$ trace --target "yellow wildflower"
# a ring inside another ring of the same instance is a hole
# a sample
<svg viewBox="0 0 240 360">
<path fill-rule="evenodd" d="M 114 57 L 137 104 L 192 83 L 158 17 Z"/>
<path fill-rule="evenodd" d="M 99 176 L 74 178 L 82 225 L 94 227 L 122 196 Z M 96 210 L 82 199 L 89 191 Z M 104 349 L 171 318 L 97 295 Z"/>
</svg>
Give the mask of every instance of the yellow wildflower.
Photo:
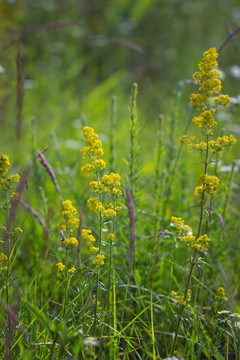
<svg viewBox="0 0 240 360">
<path fill-rule="evenodd" d="M 101 159 L 97 159 L 99 160 L 95 160 L 95 163 L 97 167 L 101 170 L 103 170 L 106 166 L 105 161 Z"/>
<path fill-rule="evenodd" d="M 111 171 L 110 175 L 104 175 L 102 179 L 102 181 L 105 186 L 110 188 L 115 186 L 119 186 L 121 185 L 120 180 L 120 175 L 118 174 L 116 174 L 112 172 Z"/>
<path fill-rule="evenodd" d="M 66 266 L 64 265 L 60 262 L 59 261 L 56 265 L 57 271 L 61 271 L 65 270 Z"/>
<path fill-rule="evenodd" d="M 70 227 L 74 227 L 78 228 L 79 226 L 79 222 L 81 221 L 77 218 L 71 218 L 73 219 L 69 219 L 67 223 Z"/>
<path fill-rule="evenodd" d="M 78 247 L 79 243 L 77 239 L 74 237 L 69 237 L 71 238 L 67 238 L 63 240 L 63 244 L 67 249 L 72 247 L 73 246 Z"/>
<path fill-rule="evenodd" d="M 211 176 L 206 174 L 202 174 L 198 179 L 199 186 L 195 188 L 194 194 L 197 198 L 199 196 L 204 192 L 205 192 L 211 195 L 214 194 L 220 183 L 219 179 L 215 176 Z"/>
<path fill-rule="evenodd" d="M 103 154 L 102 144 L 98 137 L 93 128 L 89 127 L 85 127 L 83 128 L 83 132 L 82 134 L 85 139 L 85 140 L 87 147 L 83 148 L 81 151 L 82 157 L 85 158 L 88 156 L 96 156 L 101 157 Z"/>
<path fill-rule="evenodd" d="M 196 252 L 201 251 L 207 251 L 208 249 L 209 244 L 210 240 L 210 238 L 205 234 L 203 235 L 197 239 L 192 248 L 192 251 L 196 253 Z"/>
<path fill-rule="evenodd" d="M 81 167 L 81 170 L 83 174 L 85 177 L 89 177 L 91 174 L 93 170 L 93 168 L 92 164 L 86 164 L 85 166 Z"/>
<path fill-rule="evenodd" d="M 184 220 L 180 217 L 176 217 L 172 216 L 171 219 L 171 223 L 176 229 L 176 231 L 177 235 L 188 234 L 192 233 L 192 229 L 187 225 L 184 224 Z"/>
<path fill-rule="evenodd" d="M 71 201 L 70 200 L 66 200 L 64 201 L 63 202 L 63 208 L 60 212 L 62 217 L 66 219 L 67 220 L 71 219 L 73 216 L 77 214 L 77 211 L 75 207 L 73 206 Z"/>
<path fill-rule="evenodd" d="M 194 146 L 193 144 L 197 141 L 197 137 L 196 136 L 190 137 L 188 139 L 187 135 L 181 135 L 183 136 L 179 136 L 179 141 L 180 139 L 181 143 L 185 145 L 187 150 L 190 151 L 193 146 Z"/>
<path fill-rule="evenodd" d="M 13 174 L 15 175 L 11 175 L 7 180 L 11 183 L 16 184 L 14 183 L 19 183 L 20 178 L 19 174 Z"/>
<path fill-rule="evenodd" d="M 200 143 L 193 145 L 193 149 L 200 152 L 206 151 L 207 147 L 207 143 L 205 142 L 200 142 Z"/>
<path fill-rule="evenodd" d="M 111 242 L 115 241 L 114 240 L 114 236 L 115 237 L 113 233 L 109 233 L 108 237 L 107 235 L 107 240 Z"/>
<path fill-rule="evenodd" d="M 188 246 L 193 243 L 194 243 L 194 242 L 196 238 L 195 236 L 190 235 L 186 235 L 182 237 L 181 236 L 181 241 L 186 242 Z"/>
<path fill-rule="evenodd" d="M 7 175 L 8 169 L 10 166 L 9 157 L 7 155 L 1 154 L 0 157 L 0 173 L 2 177 L 5 177 Z"/>
<path fill-rule="evenodd" d="M 227 302 L 228 300 L 228 298 L 226 296 L 225 291 L 223 287 L 219 287 L 217 291 L 216 290 L 216 295 L 214 299 L 215 301 L 213 303 L 213 307 L 218 308 L 224 303 L 222 302 Z"/>
<path fill-rule="evenodd" d="M 0 253 L 0 265 L 2 265 L 3 264 L 6 259 L 7 261 L 7 257 L 4 253 Z"/>
<path fill-rule="evenodd" d="M 103 255 L 99 255 L 101 254 L 97 255 L 97 257 L 93 260 L 93 264 L 99 265 L 99 266 L 104 264 L 104 262 L 105 256 Z"/>
<path fill-rule="evenodd" d="M 212 126 L 216 126 L 217 124 L 215 120 L 214 119 L 213 112 L 214 114 L 213 108 L 211 111 L 207 110 L 203 111 L 200 115 L 199 117 L 194 117 L 192 121 L 193 123 L 194 124 L 199 127 L 202 128 L 210 129 Z"/>
<path fill-rule="evenodd" d="M 94 237 L 91 233 L 91 230 L 83 229 L 82 229 L 81 233 L 81 237 L 83 241 L 86 241 L 86 244 L 90 246 L 96 241 Z"/>
<path fill-rule="evenodd" d="M 99 252 L 99 247 L 92 246 L 91 245 L 89 249 L 91 253 L 95 253 Z"/>
<path fill-rule="evenodd" d="M 105 209 L 107 210 L 103 210 L 103 214 L 107 217 L 115 217 L 116 215 L 116 211 L 111 209 Z"/>
<path fill-rule="evenodd" d="M 178 295 L 175 291 L 171 291 L 170 295 L 173 297 L 175 305 L 179 305 L 182 306 L 186 305 L 186 301 L 184 299 L 184 295 Z"/>
<path fill-rule="evenodd" d="M 88 199 L 87 203 L 89 204 L 89 211 L 92 212 L 99 212 L 104 210 L 104 207 L 103 207 L 101 202 L 95 197 L 93 198 Z"/>
<path fill-rule="evenodd" d="M 233 145 L 236 143 L 236 138 L 232 135 L 228 136 L 219 137 L 215 140 L 213 140 L 209 141 L 209 145 L 210 149 L 214 152 L 218 152 L 224 149 L 225 147 Z"/>
<path fill-rule="evenodd" d="M 208 96 L 199 94 L 192 94 L 190 98 L 190 103 L 199 110 L 204 106 L 205 106 L 208 100 Z"/>
<path fill-rule="evenodd" d="M 85 240 L 86 240 L 91 233 L 91 230 L 83 229 L 82 228 L 81 235 L 82 239 Z"/>
<path fill-rule="evenodd" d="M 68 272 L 69 273 L 75 273 L 76 271 L 75 267 L 73 267 L 69 269 Z"/>
<path fill-rule="evenodd" d="M 99 181 L 91 181 L 89 184 L 92 189 L 96 191 L 95 192 L 101 193 L 105 191 L 106 191 L 106 189 L 104 185 Z"/>
<path fill-rule="evenodd" d="M 22 231 L 21 227 L 16 227 L 14 230 L 14 235 L 16 236 L 20 234 L 21 233 L 23 233 L 23 229 Z"/>
<path fill-rule="evenodd" d="M 214 97 L 211 99 L 211 103 L 215 105 L 214 106 L 218 107 L 219 105 L 220 109 L 227 108 L 231 102 L 231 101 L 228 95 L 219 95 L 218 97 Z"/>
</svg>

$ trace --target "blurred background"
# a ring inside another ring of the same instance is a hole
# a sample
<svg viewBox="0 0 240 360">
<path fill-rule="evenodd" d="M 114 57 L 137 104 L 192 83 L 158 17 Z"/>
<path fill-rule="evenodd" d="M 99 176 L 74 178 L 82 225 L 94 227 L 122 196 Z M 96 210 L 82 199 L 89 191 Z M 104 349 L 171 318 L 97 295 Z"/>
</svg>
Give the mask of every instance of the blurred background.
<svg viewBox="0 0 240 360">
<path fill-rule="evenodd" d="M 165 131 L 168 132 L 169 117 L 177 102 L 178 119 L 176 137 L 180 135 L 184 128 L 189 96 L 194 89 L 193 85 L 188 82 L 195 71 L 204 51 L 211 47 L 218 48 L 237 27 L 240 21 L 240 6 L 238 1 L 230 0 L 140 0 L 136 1 L 122 0 L 101 1 L 93 0 L 0 0 L 0 130 L 1 152 L 7 153 L 19 163 L 23 160 L 22 153 L 28 154 L 32 159 L 33 136 L 40 150 L 55 140 L 64 152 L 70 150 L 69 156 L 80 149 L 82 123 L 86 123 L 102 133 L 102 140 L 107 143 L 112 95 L 116 97 L 116 116 L 117 142 L 120 153 L 126 145 L 125 139 L 129 121 L 129 96 L 133 82 L 137 82 L 139 87 L 138 108 L 140 127 L 140 138 L 145 147 L 143 156 L 148 157 L 151 152 L 159 114 L 164 114 Z M 234 104 L 238 105 L 240 71 L 239 63 L 240 47 L 240 34 L 234 37 L 223 49 L 219 58 L 219 64 L 224 76 L 223 91 L 236 99 Z M 237 134 L 240 128 L 236 117 L 229 119 L 227 126 Z M 235 111 L 238 115 L 238 106 Z"/>
</svg>

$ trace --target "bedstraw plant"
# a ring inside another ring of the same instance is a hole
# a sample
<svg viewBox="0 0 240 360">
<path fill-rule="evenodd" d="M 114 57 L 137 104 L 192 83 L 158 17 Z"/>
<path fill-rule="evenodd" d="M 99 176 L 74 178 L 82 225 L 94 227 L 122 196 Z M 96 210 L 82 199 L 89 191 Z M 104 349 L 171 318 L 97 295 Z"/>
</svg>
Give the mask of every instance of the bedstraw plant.
<svg viewBox="0 0 240 360">
<path fill-rule="evenodd" d="M 208 251 L 210 240 L 207 234 L 202 233 L 204 213 L 209 213 L 210 201 L 220 185 L 220 181 L 217 176 L 210 174 L 212 164 L 214 163 L 216 154 L 236 143 L 236 139 L 231 134 L 230 136 L 216 137 L 214 133 L 214 128 L 217 124 L 216 117 L 216 111 L 229 107 L 230 101 L 229 96 L 220 94 L 222 87 L 220 79 L 221 73 L 217 70 L 218 64 L 217 59 L 218 55 L 215 48 L 211 48 L 204 53 L 202 61 L 199 64 L 199 70 L 192 76 L 196 83 L 200 84 L 198 93 L 191 94 L 190 100 L 191 104 L 201 113 L 193 118 L 192 123 L 201 129 L 203 140 L 196 136 L 189 137 L 184 134 L 179 138 L 182 143 L 185 144 L 188 150 L 194 150 L 200 153 L 203 172 L 197 180 L 198 184 L 194 191 L 195 205 L 199 207 L 199 220 L 198 225 L 194 233 L 190 227 L 186 225 L 181 217 L 171 217 L 171 225 L 176 229 L 176 233 L 180 238 L 181 242 L 185 243 L 189 250 L 190 259 L 189 260 L 190 266 L 186 286 L 183 295 L 177 295 L 173 290 L 171 294 L 175 301 L 175 304 L 180 307 L 177 316 L 177 323 L 171 352 L 171 356 L 173 356 L 177 345 L 177 341 L 184 312 L 188 302 L 191 300 L 191 291 L 190 287 L 194 269 L 197 264 L 202 261 L 202 255 Z"/>
</svg>

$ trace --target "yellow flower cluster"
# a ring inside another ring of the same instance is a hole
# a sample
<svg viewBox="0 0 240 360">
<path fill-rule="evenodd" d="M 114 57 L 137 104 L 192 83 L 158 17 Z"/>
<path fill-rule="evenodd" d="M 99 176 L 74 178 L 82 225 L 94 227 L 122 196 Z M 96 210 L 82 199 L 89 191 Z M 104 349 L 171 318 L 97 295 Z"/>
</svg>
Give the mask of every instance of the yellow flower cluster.
<svg viewBox="0 0 240 360">
<path fill-rule="evenodd" d="M 85 127 L 83 128 L 83 132 L 82 134 L 85 139 L 85 140 L 87 147 L 84 147 L 81 151 L 82 156 L 83 158 L 87 158 L 88 154 L 90 156 L 94 156 L 101 157 L 103 154 L 102 143 L 99 139 L 98 135 L 95 132 L 93 128 L 89 127 Z"/>
<path fill-rule="evenodd" d="M 202 174 L 198 179 L 199 186 L 195 188 L 194 194 L 197 198 L 198 197 L 204 193 L 209 193 L 207 194 L 213 195 L 218 187 L 220 183 L 219 179 L 215 176 L 211 176 L 206 174 Z"/>
<path fill-rule="evenodd" d="M 94 237 L 91 232 L 91 230 L 83 229 L 82 229 L 81 233 L 81 237 L 83 241 L 85 241 L 88 246 L 92 246 L 92 244 L 96 241 Z"/>
<path fill-rule="evenodd" d="M 187 150 L 189 151 L 192 149 L 197 150 L 195 151 L 203 152 L 207 150 L 207 146 L 209 145 L 209 149 L 210 149 L 212 153 L 221 152 L 224 148 L 229 147 L 235 144 L 236 144 L 236 138 L 232 135 L 227 136 L 219 137 L 215 140 L 210 140 L 208 144 L 205 142 L 195 143 L 197 142 L 197 138 L 196 136 L 192 137 L 187 137 L 187 135 L 183 135 L 179 137 L 179 139 L 183 145 L 184 144 Z"/>
<path fill-rule="evenodd" d="M 101 212 L 104 216 L 109 217 L 115 217 L 120 210 L 122 208 L 118 206 L 115 208 L 113 208 L 113 206 L 111 203 L 107 202 L 106 201 L 105 208 L 104 208 L 101 202 L 95 197 L 88 199 L 87 203 L 88 203 L 90 213 L 91 212 L 97 212 L 95 213 Z"/>
<path fill-rule="evenodd" d="M 120 179 L 120 175 L 112 172 L 111 171 L 110 175 L 104 175 L 102 178 L 102 182 L 103 186 L 105 186 L 107 192 L 115 197 L 119 195 L 122 195 L 122 193 L 120 189 L 117 189 L 117 186 L 121 186 Z"/>
<path fill-rule="evenodd" d="M 92 181 L 90 182 L 90 186 L 95 192 L 100 193 L 106 192 L 114 196 L 122 195 L 122 194 L 121 190 L 116 187 L 121 185 L 120 180 L 120 175 L 112 172 L 111 171 L 110 175 L 104 175 L 101 182 L 99 181 Z"/>
<path fill-rule="evenodd" d="M 170 295 L 173 297 L 175 305 L 185 306 L 187 302 L 190 302 L 191 300 L 191 295 L 192 293 L 190 289 L 189 289 L 187 294 L 187 298 L 188 299 L 184 300 L 184 295 L 178 295 L 175 291 L 171 291 Z"/>
<path fill-rule="evenodd" d="M 211 103 L 216 107 L 220 107 L 220 109 L 223 109 L 228 107 L 231 102 L 231 101 L 228 95 L 219 95 L 219 96 L 211 98 Z"/>
<path fill-rule="evenodd" d="M 66 266 L 64 265 L 60 262 L 59 261 L 56 265 L 57 271 L 61 272 L 62 271 L 66 269 Z"/>
<path fill-rule="evenodd" d="M 95 254 L 99 252 L 99 247 L 96 247 L 92 244 L 96 241 L 94 237 L 91 232 L 91 230 L 86 229 L 82 229 L 81 234 L 81 236 L 82 240 L 86 242 L 86 243 L 89 247 L 90 252 L 93 254 Z"/>
<path fill-rule="evenodd" d="M 95 174 L 95 179 L 89 183 L 92 190 L 100 196 L 97 197 L 90 197 L 87 202 L 88 203 L 89 211 L 95 213 L 99 213 L 100 219 L 104 216 L 114 218 L 121 209 L 119 206 L 115 206 L 115 202 L 118 196 L 122 195 L 122 193 L 118 186 L 121 186 L 120 179 L 120 175 L 112 172 L 108 175 L 102 175 L 101 172 L 105 167 L 105 163 L 103 159 L 99 159 L 103 154 L 102 144 L 94 130 L 89 127 L 84 127 L 82 135 L 85 139 L 86 146 L 81 151 L 82 157 L 84 158 L 91 157 L 91 162 L 82 167 L 81 169 L 85 177 L 89 177 L 91 174 Z M 93 260 L 93 264 L 99 265 L 103 265 L 105 256 L 101 254 L 100 247 L 96 247 L 92 244 L 96 241 L 89 230 L 82 230 L 82 239 L 86 241 L 91 253 L 97 254 L 96 258 Z M 111 201 L 103 202 L 102 197 L 103 192 L 110 195 Z M 113 242 L 114 235 L 112 234 L 108 239 L 109 241 Z"/>
<path fill-rule="evenodd" d="M 23 229 L 22 231 L 21 227 L 16 227 L 13 232 L 13 234 L 16 238 L 19 234 L 23 233 Z"/>
<path fill-rule="evenodd" d="M 171 225 L 175 227 L 176 229 L 176 233 L 177 235 L 190 234 L 192 233 L 192 229 L 187 225 L 184 224 L 184 220 L 180 217 L 176 217 L 172 216 L 171 219 Z"/>
<path fill-rule="evenodd" d="M 87 203 L 88 203 L 90 213 L 91 212 L 97 212 L 104 211 L 104 208 L 101 202 L 95 197 L 88 199 Z"/>
<path fill-rule="evenodd" d="M 90 246 L 89 251 L 90 249 L 90 252 L 94 254 L 98 252 L 99 252 L 99 248 L 100 247 Z"/>
<path fill-rule="evenodd" d="M 59 261 L 56 265 L 57 271 L 60 272 L 64 271 L 66 268 L 67 267 L 60 262 Z M 71 274 L 75 273 L 76 272 L 76 268 L 74 267 L 70 267 L 72 268 L 69 268 L 67 272 Z"/>
<path fill-rule="evenodd" d="M 192 245 L 195 241 L 196 237 L 192 235 L 184 235 L 186 236 L 182 236 L 181 241 L 186 243 L 188 247 L 191 243 Z"/>
<path fill-rule="evenodd" d="M 218 137 L 217 140 L 213 140 L 209 141 L 209 146 L 213 153 L 214 152 L 218 152 L 222 150 L 226 147 L 233 145 L 236 143 L 236 138 L 232 135 L 228 136 Z"/>
<path fill-rule="evenodd" d="M 212 127 L 217 125 L 214 116 L 216 109 L 217 108 L 223 109 L 228 107 L 231 101 L 228 95 L 221 95 L 210 97 L 214 94 L 219 94 L 222 88 L 221 81 L 220 82 L 221 73 L 215 69 L 218 67 L 217 57 L 218 59 L 218 54 L 215 48 L 211 48 L 203 54 L 203 58 L 199 65 L 199 71 L 194 74 L 193 78 L 197 83 L 201 83 L 199 88 L 200 94 L 191 94 L 190 100 L 191 104 L 199 110 L 203 111 L 198 117 L 194 117 L 192 121 L 198 127 L 206 129 L 208 134 L 212 136 Z"/>
<path fill-rule="evenodd" d="M 215 69 L 218 67 L 217 57 L 218 59 L 218 54 L 215 48 L 211 48 L 207 51 L 203 53 L 203 58 L 201 61 L 198 66 L 200 71 L 196 72 L 193 76 L 193 77 L 196 83 L 201 83 L 201 86 L 199 90 L 203 92 L 203 96 L 204 96 L 208 97 L 214 93 L 218 94 L 221 90 L 221 81 L 218 79 L 221 77 L 221 73 Z"/>
<path fill-rule="evenodd" d="M 104 261 L 105 257 L 102 253 L 102 255 L 98 254 L 100 255 L 97 255 L 95 259 L 93 260 L 93 264 L 98 265 L 99 265 L 99 266 L 104 264 Z"/>
<path fill-rule="evenodd" d="M 192 148 L 197 151 L 202 152 L 207 150 L 207 143 L 205 142 L 200 142 L 200 143 L 193 145 L 193 146 Z"/>
<path fill-rule="evenodd" d="M 196 237 L 192 235 L 186 235 L 181 238 L 181 241 L 186 243 L 188 247 L 189 246 L 192 245 L 192 249 L 191 249 L 193 253 L 196 253 L 200 251 L 207 251 L 208 249 L 209 244 L 210 240 L 206 234 L 205 234 L 196 239 Z"/>
<path fill-rule="evenodd" d="M 77 214 L 77 211 L 75 207 L 73 206 L 71 201 L 70 200 L 67 200 L 63 201 L 63 207 L 61 211 L 60 212 L 62 217 L 66 219 L 67 220 L 71 219 L 73 216 Z"/>
<path fill-rule="evenodd" d="M 210 111 L 208 110 L 204 110 L 198 117 L 194 117 L 192 121 L 193 124 L 201 128 L 210 129 L 214 126 L 218 125 L 217 124 L 214 118 L 215 109 L 211 109 Z"/>
<path fill-rule="evenodd" d="M 196 136 L 190 137 L 188 139 L 187 135 L 183 135 L 179 136 L 179 141 L 180 139 L 181 143 L 185 145 L 187 150 L 190 151 L 192 149 L 193 145 L 197 140 L 197 137 Z"/>
<path fill-rule="evenodd" d="M 68 269 L 68 273 L 71 273 L 72 274 L 76 272 L 76 268 L 74 267 L 70 267 L 72 268 Z"/>
<path fill-rule="evenodd" d="M 215 308 L 219 308 L 223 302 L 224 302 L 228 301 L 228 298 L 226 296 L 225 291 L 223 287 L 219 287 L 216 293 L 216 294 L 213 305 Z"/>
<path fill-rule="evenodd" d="M 104 161 L 105 160 L 99 159 L 95 160 L 90 164 L 87 164 L 81 168 L 82 171 L 84 176 L 87 177 L 89 177 L 91 174 L 92 173 L 96 172 L 97 169 L 103 170 L 104 169 L 106 165 Z"/>
<path fill-rule="evenodd" d="M 1 154 L 0 157 L 0 173 L 2 177 L 5 177 L 6 176 L 8 172 L 8 168 L 10 167 L 9 157 L 7 155 Z"/>
<path fill-rule="evenodd" d="M 201 236 L 195 241 L 195 242 L 192 248 L 192 252 L 195 253 L 199 252 L 200 251 L 207 251 L 208 249 L 209 244 L 210 240 L 210 238 L 205 234 Z"/>
<path fill-rule="evenodd" d="M 13 174 L 15 175 L 11 175 L 7 180 L 11 183 L 15 184 L 19 183 L 20 177 L 18 174 Z"/>
<path fill-rule="evenodd" d="M 92 162 L 85 165 L 81 169 L 85 177 L 89 177 L 92 173 L 96 173 L 100 170 L 103 170 L 105 167 L 105 163 L 103 159 L 98 159 L 95 157 L 101 157 L 103 154 L 102 144 L 97 135 L 93 129 L 89 127 L 84 127 L 83 132 L 83 136 L 84 136 L 87 147 L 83 148 L 81 151 L 83 158 L 87 158 L 89 155 L 93 160 Z M 102 180 L 94 181 L 90 181 L 90 186 L 95 192 L 100 193 L 106 192 L 112 195 L 116 198 L 118 196 L 122 194 L 121 190 L 116 187 L 121 186 L 120 179 L 120 175 L 112 172 L 111 171 L 110 175 L 103 175 Z"/>
<path fill-rule="evenodd" d="M 59 231 L 60 230 L 67 230 L 71 232 L 74 230 L 70 229 L 74 227 L 78 228 L 79 226 L 79 219 L 75 217 L 74 217 L 77 213 L 77 211 L 75 207 L 73 206 L 71 201 L 70 200 L 66 200 L 64 201 L 63 201 L 61 210 L 60 211 L 61 216 L 65 219 L 65 222 L 62 222 L 58 224 Z"/>
<path fill-rule="evenodd" d="M 85 142 L 87 146 L 82 149 L 81 152 L 82 157 L 85 159 L 89 156 L 94 160 L 89 164 L 87 164 L 81 168 L 82 172 L 85 177 L 89 177 L 91 174 L 97 171 L 97 169 L 103 170 L 105 168 L 105 164 L 104 160 L 100 159 L 97 159 L 97 157 L 101 157 L 103 154 L 102 143 L 99 139 L 98 135 L 95 132 L 91 127 L 85 127 L 83 128 L 83 132 L 82 134 L 85 139 Z"/>
<path fill-rule="evenodd" d="M 74 237 L 69 237 L 63 240 L 63 244 L 66 249 L 69 249 L 73 247 L 78 247 L 79 244 L 78 240 Z"/>
<path fill-rule="evenodd" d="M 115 235 L 113 233 L 109 233 L 108 237 L 107 235 L 107 239 L 109 242 L 113 242 L 114 240 Z"/>
<path fill-rule="evenodd" d="M 6 263 L 7 257 L 4 253 L 0 253 L 0 271 L 5 271 L 7 270 L 7 266 L 4 265 L 5 261 Z"/>
<path fill-rule="evenodd" d="M 9 158 L 8 156 L 4 154 L 0 154 L 0 184 L 3 186 L 4 190 L 8 191 L 10 188 L 12 184 L 16 184 L 19 183 L 20 179 L 20 177 L 17 173 L 6 178 L 10 165 Z M 8 204 L 6 202 L 4 206 L 6 208 Z M 11 197 L 13 201 L 14 196 L 11 196 Z M 8 203 L 10 204 L 11 202 L 9 199 Z"/>
<path fill-rule="evenodd" d="M 228 95 L 218 95 L 221 90 L 222 86 L 220 81 L 221 73 L 216 70 L 218 66 L 217 57 L 219 57 L 215 48 L 211 48 L 204 53 L 202 61 L 199 64 L 199 71 L 194 74 L 193 78 L 197 83 L 201 83 L 199 89 L 200 93 L 191 95 L 190 99 L 190 103 L 199 110 L 201 110 L 201 114 L 193 118 L 192 123 L 197 126 L 206 130 L 207 135 L 213 135 L 212 128 L 217 125 L 214 116 L 217 109 L 227 108 L 231 102 Z M 185 134 L 179 137 L 179 139 L 186 147 L 189 152 L 192 148 L 193 149 L 202 153 L 209 148 L 214 153 L 221 151 L 224 148 L 235 144 L 236 140 L 232 135 L 217 139 L 216 141 L 202 142 L 197 143 L 197 139 L 196 136 L 188 138 Z M 213 97 L 213 93 L 217 95 Z"/>
</svg>

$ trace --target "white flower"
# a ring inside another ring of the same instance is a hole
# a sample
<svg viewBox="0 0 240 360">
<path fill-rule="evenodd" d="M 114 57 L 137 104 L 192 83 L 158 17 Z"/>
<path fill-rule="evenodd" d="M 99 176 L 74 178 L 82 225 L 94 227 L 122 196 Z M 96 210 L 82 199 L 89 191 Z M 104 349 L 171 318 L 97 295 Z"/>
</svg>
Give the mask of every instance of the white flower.
<svg viewBox="0 0 240 360">
<path fill-rule="evenodd" d="M 83 340 L 84 345 L 89 347 L 93 347 L 98 346 L 98 341 L 93 337 L 87 337 L 87 338 Z"/>
</svg>

